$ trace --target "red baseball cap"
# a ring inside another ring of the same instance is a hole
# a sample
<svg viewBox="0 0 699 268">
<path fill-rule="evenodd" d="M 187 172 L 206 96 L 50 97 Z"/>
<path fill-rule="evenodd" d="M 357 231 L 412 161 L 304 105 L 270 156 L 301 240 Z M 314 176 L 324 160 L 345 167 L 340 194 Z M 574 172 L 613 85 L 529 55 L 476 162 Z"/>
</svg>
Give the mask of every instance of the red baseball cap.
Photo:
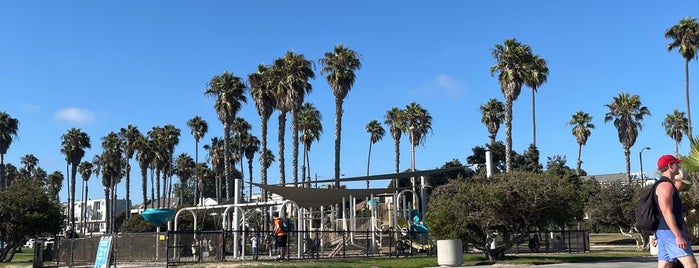
<svg viewBox="0 0 699 268">
<path fill-rule="evenodd" d="M 664 155 L 660 157 L 657 162 L 658 169 L 660 169 L 672 163 L 679 163 L 683 161 L 671 155 Z"/>
</svg>

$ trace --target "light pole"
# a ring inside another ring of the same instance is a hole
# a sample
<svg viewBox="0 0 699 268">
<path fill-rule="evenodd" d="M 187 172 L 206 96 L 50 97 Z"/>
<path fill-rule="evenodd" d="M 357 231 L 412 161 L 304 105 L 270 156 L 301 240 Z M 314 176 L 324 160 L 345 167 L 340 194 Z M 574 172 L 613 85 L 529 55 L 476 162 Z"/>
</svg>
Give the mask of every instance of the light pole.
<svg viewBox="0 0 699 268">
<path fill-rule="evenodd" d="M 640 170 L 641 176 L 641 183 L 644 183 L 644 176 L 643 169 L 642 158 L 642 154 L 644 150 L 651 150 L 651 148 L 649 147 L 645 147 L 641 149 L 639 153 Z"/>
</svg>

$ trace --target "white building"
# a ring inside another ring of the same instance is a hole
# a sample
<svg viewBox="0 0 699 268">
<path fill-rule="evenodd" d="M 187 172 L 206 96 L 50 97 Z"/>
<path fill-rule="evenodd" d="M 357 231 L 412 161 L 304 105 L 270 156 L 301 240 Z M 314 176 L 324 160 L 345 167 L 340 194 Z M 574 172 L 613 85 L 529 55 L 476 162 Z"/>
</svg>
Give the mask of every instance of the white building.
<svg viewBox="0 0 699 268">
<path fill-rule="evenodd" d="M 75 228 L 78 234 L 98 234 L 106 232 L 106 215 L 107 211 L 105 199 L 101 199 L 97 200 L 87 200 L 84 210 L 82 201 L 75 202 L 73 206 L 74 208 Z M 129 207 L 125 199 L 116 199 L 115 217 L 124 211 Z M 85 223 L 83 226 L 83 215 L 85 215 Z M 68 226 L 71 224 L 68 221 Z"/>
</svg>

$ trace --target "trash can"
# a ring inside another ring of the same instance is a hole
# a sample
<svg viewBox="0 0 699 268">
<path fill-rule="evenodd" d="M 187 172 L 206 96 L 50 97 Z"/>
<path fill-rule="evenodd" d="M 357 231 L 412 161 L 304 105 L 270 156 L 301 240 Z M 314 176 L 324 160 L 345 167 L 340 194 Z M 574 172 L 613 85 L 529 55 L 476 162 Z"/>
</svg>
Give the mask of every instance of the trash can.
<svg viewBox="0 0 699 268">
<path fill-rule="evenodd" d="M 35 239 L 34 242 L 34 247 L 33 266 L 34 268 L 39 267 L 43 267 L 43 257 L 44 245 L 45 239 Z"/>
</svg>

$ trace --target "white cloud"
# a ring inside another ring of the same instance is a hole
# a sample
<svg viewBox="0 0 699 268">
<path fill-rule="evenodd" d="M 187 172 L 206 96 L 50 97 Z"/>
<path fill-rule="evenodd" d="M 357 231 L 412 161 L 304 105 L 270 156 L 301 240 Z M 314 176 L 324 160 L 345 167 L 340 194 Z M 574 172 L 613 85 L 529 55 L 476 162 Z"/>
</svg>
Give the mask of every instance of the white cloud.
<svg viewBox="0 0 699 268">
<path fill-rule="evenodd" d="M 459 97 L 462 93 L 466 91 L 466 86 L 457 80 L 452 77 L 448 75 L 443 74 L 437 76 L 432 83 L 439 89 L 444 92 L 449 96 L 454 97 Z"/>
<path fill-rule="evenodd" d="M 91 111 L 85 110 L 79 108 L 73 107 L 68 107 L 57 111 L 54 115 L 55 120 L 66 122 L 78 124 L 84 124 L 89 123 L 94 121 L 95 117 Z"/>
</svg>

